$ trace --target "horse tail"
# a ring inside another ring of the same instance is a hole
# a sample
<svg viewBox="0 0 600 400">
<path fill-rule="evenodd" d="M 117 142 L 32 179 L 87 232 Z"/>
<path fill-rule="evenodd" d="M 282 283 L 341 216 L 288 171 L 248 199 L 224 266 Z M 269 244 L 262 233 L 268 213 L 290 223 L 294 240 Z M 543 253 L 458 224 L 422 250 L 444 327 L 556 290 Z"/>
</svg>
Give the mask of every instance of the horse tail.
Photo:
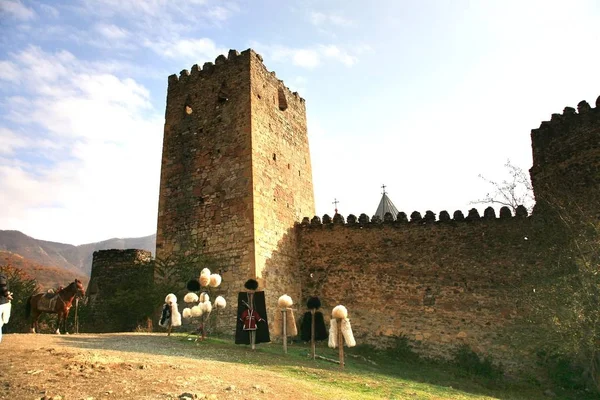
<svg viewBox="0 0 600 400">
<path fill-rule="evenodd" d="M 31 296 L 27 299 L 26 303 L 25 316 L 26 318 L 30 318 L 29 317 L 31 313 L 31 301 L 33 296 Z"/>
</svg>

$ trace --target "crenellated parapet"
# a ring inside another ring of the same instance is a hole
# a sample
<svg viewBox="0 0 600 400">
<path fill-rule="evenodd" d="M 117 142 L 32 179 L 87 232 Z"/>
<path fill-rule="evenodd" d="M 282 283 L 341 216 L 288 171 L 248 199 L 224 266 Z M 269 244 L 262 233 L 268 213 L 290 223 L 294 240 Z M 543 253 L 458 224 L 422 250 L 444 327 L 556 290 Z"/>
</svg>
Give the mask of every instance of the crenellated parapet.
<svg viewBox="0 0 600 400">
<path fill-rule="evenodd" d="M 566 160 L 571 157 L 574 150 L 579 150 L 582 146 L 587 145 L 593 147 L 598 145 L 598 126 L 600 123 L 600 96 L 596 101 L 596 107 L 592 108 L 587 101 L 583 100 L 577 106 L 577 110 L 572 107 L 565 107 L 562 114 L 556 113 L 552 115 L 550 120 L 541 122 L 540 127 L 531 131 L 533 158 L 534 167 L 539 167 L 549 163 Z M 573 138 L 573 133 L 581 135 L 581 137 Z"/>
<path fill-rule="evenodd" d="M 481 221 L 492 221 L 521 220 L 528 217 L 528 211 L 523 205 L 517 207 L 514 215 L 510 208 L 505 206 L 500 209 L 498 218 L 493 207 L 487 207 L 482 217 L 476 208 L 469 209 L 466 218 L 464 214 L 461 210 L 454 211 L 452 219 L 446 210 L 441 211 L 438 219 L 433 211 L 427 210 L 424 215 L 417 211 L 413 211 L 410 215 L 410 220 L 405 212 L 399 212 L 395 219 L 389 212 L 385 214 L 383 220 L 377 215 L 370 217 L 364 213 L 357 216 L 353 214 L 348 215 L 346 219 L 340 214 L 335 214 L 333 218 L 326 214 L 321 218 L 317 215 L 311 218 L 307 217 L 303 218 L 301 223 L 296 225 L 302 228 L 319 228 L 336 225 L 361 227 L 368 226 L 388 225 L 399 226 L 408 226 L 433 225 L 451 223 L 469 223 Z"/>
<path fill-rule="evenodd" d="M 231 48 L 227 55 L 219 55 L 214 62 L 206 62 L 201 66 L 197 64 L 193 65 L 190 70 L 185 69 L 180 71 L 179 75 L 173 74 L 168 77 L 168 91 L 175 90 L 185 90 L 186 85 L 200 79 L 210 79 L 216 74 L 229 73 L 236 70 L 244 70 L 252 60 L 260 67 L 281 90 L 278 97 L 280 108 L 286 108 L 285 104 L 289 101 L 296 101 L 304 104 L 305 99 L 300 96 L 299 93 L 291 90 L 285 85 L 283 81 L 277 78 L 275 71 L 269 71 L 263 62 L 263 57 L 252 49 L 248 49 L 240 52 Z M 226 100 L 227 90 L 230 88 L 223 87 L 219 94 L 222 100 Z"/>
<path fill-rule="evenodd" d="M 595 108 L 591 107 L 587 101 L 581 101 L 576 108 L 566 107 L 561 114 L 552 114 L 551 119 L 541 123 L 540 127 L 531 131 L 533 163 L 530 173 L 536 200 L 535 214 L 546 211 L 548 204 L 554 208 L 576 205 L 591 214 L 600 212 L 600 96 L 596 101 Z"/>
</svg>

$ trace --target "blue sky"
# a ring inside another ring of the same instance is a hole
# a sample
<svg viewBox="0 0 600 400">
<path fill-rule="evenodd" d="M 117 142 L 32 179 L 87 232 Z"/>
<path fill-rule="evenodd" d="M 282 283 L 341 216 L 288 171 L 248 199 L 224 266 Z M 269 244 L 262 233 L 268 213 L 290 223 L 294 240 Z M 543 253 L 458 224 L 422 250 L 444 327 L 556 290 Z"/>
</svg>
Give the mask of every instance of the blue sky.
<svg viewBox="0 0 600 400">
<path fill-rule="evenodd" d="M 500 181 L 506 174 L 506 159 L 526 170 L 531 166 L 530 130 L 554 114 L 585 99 L 593 105 L 600 92 L 600 3 L 596 1 L 386 1 L 322 0 L 318 1 L 120 0 L 88 0 L 71 2 L 0 0 L 0 229 L 16 229 L 39 239 L 78 244 L 111 238 L 148 235 L 155 232 L 167 76 L 214 59 L 229 49 L 243 50 L 252 47 L 262 55 L 268 68 L 306 99 L 317 215 L 333 214 L 333 199 L 338 198 L 340 214 L 375 214 L 383 183 L 399 211 L 466 211 L 490 189 L 477 175 Z"/>
</svg>

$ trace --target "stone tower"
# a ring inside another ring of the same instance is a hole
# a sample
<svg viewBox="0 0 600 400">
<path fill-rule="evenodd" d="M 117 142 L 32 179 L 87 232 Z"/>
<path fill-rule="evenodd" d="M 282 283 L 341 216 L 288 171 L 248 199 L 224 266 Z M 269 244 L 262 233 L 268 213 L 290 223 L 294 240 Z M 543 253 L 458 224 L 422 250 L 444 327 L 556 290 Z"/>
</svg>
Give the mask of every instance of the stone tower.
<svg viewBox="0 0 600 400">
<path fill-rule="evenodd" d="M 600 218 L 600 96 L 596 101 L 596 107 L 592 108 L 585 100 L 578 104 L 577 111 L 571 107 L 566 107 L 562 114 L 552 114 L 551 120 L 542 122 L 541 126 L 531 131 L 533 163 L 530 173 L 536 200 L 534 216 L 547 211 L 548 207 L 578 214 L 575 218 Z"/>
<path fill-rule="evenodd" d="M 292 93 L 274 73 L 267 70 L 258 54 L 249 49 L 241 53 L 230 49 L 227 57 L 220 55 L 213 64 L 209 62 L 169 77 L 163 145 L 156 252 L 158 258 L 188 251 L 196 245 L 204 254 L 217 261 L 223 275 L 223 291 L 232 295 L 243 288 L 243 282 L 255 277 L 266 291 L 268 304 L 285 292 L 299 300 L 300 286 L 297 268 L 295 237 L 293 227 L 305 215 L 314 215 L 313 185 L 306 122 L 305 101 L 296 92 Z M 228 299 L 233 305 L 234 297 Z"/>
</svg>

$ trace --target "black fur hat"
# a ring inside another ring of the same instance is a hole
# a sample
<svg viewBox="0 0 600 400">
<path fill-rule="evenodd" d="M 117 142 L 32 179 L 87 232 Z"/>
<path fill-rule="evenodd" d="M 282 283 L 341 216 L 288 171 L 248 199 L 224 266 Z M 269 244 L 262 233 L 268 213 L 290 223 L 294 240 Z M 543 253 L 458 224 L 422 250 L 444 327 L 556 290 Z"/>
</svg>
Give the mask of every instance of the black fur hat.
<svg viewBox="0 0 600 400">
<path fill-rule="evenodd" d="M 194 279 L 187 281 L 187 289 L 192 292 L 195 292 L 200 290 L 201 286 L 199 281 L 195 279 Z"/>
<path fill-rule="evenodd" d="M 259 286 L 257 281 L 254 279 L 248 279 L 244 285 L 245 288 L 249 290 L 256 290 L 258 287 Z"/>
<path fill-rule="evenodd" d="M 321 302 L 319 298 L 317 297 L 310 297 L 307 302 L 307 305 L 308 309 L 319 309 L 321 306 Z"/>
</svg>

